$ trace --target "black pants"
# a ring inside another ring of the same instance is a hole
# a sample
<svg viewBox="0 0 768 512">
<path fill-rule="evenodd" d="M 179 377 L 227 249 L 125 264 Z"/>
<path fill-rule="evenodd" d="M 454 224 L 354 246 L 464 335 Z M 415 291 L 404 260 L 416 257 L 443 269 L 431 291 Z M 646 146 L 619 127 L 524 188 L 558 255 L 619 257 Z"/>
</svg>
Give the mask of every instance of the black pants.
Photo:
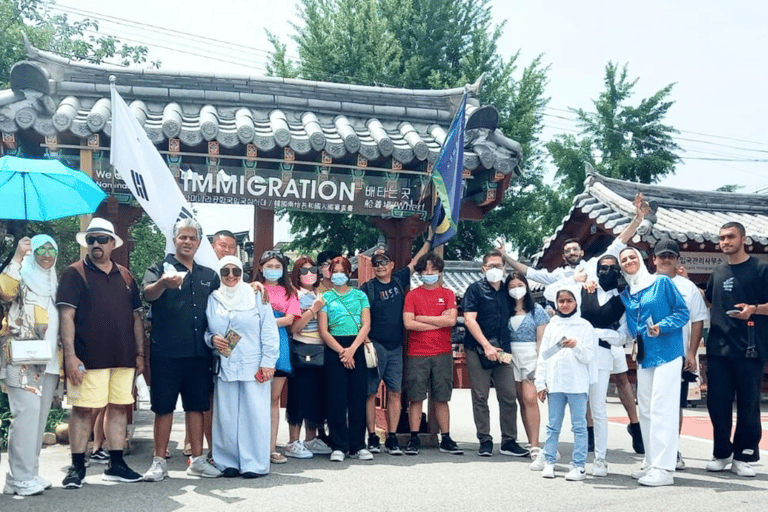
<svg viewBox="0 0 768 512">
<path fill-rule="evenodd" d="M 713 454 L 715 458 L 723 459 L 733 455 L 733 459 L 747 462 L 759 461 L 759 443 L 762 435 L 760 400 L 764 363 L 758 359 L 739 358 L 707 355 L 707 405 L 713 428 L 714 449 Z M 731 443 L 732 417 L 734 395 L 736 400 L 737 408 L 736 429 Z"/>
<path fill-rule="evenodd" d="M 340 361 L 338 353 L 326 347 L 325 360 L 327 400 L 327 416 L 330 438 L 330 445 L 332 449 L 353 454 L 365 447 L 367 384 L 368 370 L 366 365 L 362 347 L 358 348 L 354 355 L 355 367 L 351 370 L 346 369 Z M 350 346 L 354 342 L 355 336 L 336 336 L 335 339 L 345 348 Z"/>
</svg>

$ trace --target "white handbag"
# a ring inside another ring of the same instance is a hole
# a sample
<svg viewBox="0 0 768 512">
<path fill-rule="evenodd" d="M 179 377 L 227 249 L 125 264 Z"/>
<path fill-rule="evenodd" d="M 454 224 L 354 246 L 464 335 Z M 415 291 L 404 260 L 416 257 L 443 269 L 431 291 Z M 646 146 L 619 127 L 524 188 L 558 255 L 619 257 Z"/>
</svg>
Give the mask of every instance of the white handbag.
<svg viewBox="0 0 768 512">
<path fill-rule="evenodd" d="M 12 338 L 8 340 L 10 347 L 9 353 L 10 359 L 9 364 L 14 365 L 47 365 L 52 359 L 53 355 L 50 340 L 40 339 L 21 340 Z"/>
<path fill-rule="evenodd" d="M 372 342 L 364 342 L 363 345 L 364 354 L 367 368 L 373 369 L 378 367 L 378 359 L 376 349 Z"/>
</svg>

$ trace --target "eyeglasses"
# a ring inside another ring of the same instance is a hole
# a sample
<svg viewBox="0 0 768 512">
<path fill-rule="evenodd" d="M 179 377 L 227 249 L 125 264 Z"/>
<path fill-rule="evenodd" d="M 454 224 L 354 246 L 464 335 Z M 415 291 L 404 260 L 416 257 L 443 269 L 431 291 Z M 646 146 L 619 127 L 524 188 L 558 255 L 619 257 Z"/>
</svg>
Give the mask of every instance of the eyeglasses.
<svg viewBox="0 0 768 512">
<path fill-rule="evenodd" d="M 39 247 L 35 250 L 35 254 L 38 256 L 45 256 L 56 257 L 58 253 L 58 250 L 52 247 L 48 248 L 44 247 Z"/>
<path fill-rule="evenodd" d="M 300 274 L 302 275 L 306 275 L 310 273 L 315 274 L 318 272 L 318 267 L 314 266 L 310 267 L 303 267 L 299 269 Z"/>
<path fill-rule="evenodd" d="M 97 236 L 86 236 L 85 240 L 86 240 L 87 245 L 92 245 L 97 242 L 101 245 L 105 245 L 109 243 L 112 239 L 112 237 L 105 235 L 99 235 Z"/>
<path fill-rule="evenodd" d="M 486 268 L 491 269 L 501 269 L 503 270 L 505 268 L 503 264 L 493 264 L 489 265 L 485 265 Z"/>
<path fill-rule="evenodd" d="M 377 260 L 372 262 L 372 266 L 375 267 L 381 267 L 385 266 L 390 263 L 391 260 L 387 259 L 379 259 Z"/>
<path fill-rule="evenodd" d="M 227 277 L 231 274 L 235 277 L 240 277 L 242 274 L 242 269 L 238 268 L 239 267 L 231 268 L 225 267 L 221 269 L 220 270 L 220 275 L 223 277 Z"/>
<path fill-rule="evenodd" d="M 283 259 L 283 255 L 280 251 L 272 250 L 268 250 L 263 253 L 260 259 L 262 261 L 273 258 Z"/>
</svg>

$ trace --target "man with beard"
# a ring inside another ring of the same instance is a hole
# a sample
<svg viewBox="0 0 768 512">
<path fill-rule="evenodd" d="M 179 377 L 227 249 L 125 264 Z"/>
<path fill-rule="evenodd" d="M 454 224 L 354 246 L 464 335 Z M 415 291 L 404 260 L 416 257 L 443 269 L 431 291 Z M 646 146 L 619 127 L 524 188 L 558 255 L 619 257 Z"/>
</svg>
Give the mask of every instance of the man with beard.
<svg viewBox="0 0 768 512">
<path fill-rule="evenodd" d="M 689 311 L 690 317 L 689 321 L 683 328 L 683 341 L 685 345 L 685 356 L 681 387 L 680 430 L 682 429 L 683 409 L 687 404 L 688 388 L 689 382 L 695 381 L 698 368 L 698 350 L 702 337 L 704 321 L 708 319 L 708 310 L 700 289 L 686 277 L 685 269 L 679 263 L 680 254 L 678 244 L 673 240 L 661 240 L 655 245 L 654 250 L 653 262 L 656 269 L 656 274 L 665 275 L 670 277 L 683 298 Z M 678 450 L 676 466 L 677 470 L 685 469 L 685 463 L 680 452 Z"/>
<path fill-rule="evenodd" d="M 105 434 L 109 444 L 109 464 L 103 475 L 105 481 L 136 482 L 141 480 L 141 475 L 129 468 L 123 458 L 127 419 L 127 406 L 134 402 L 132 391 L 134 375 L 143 371 L 144 361 L 143 347 L 144 331 L 141 313 L 142 305 L 137 285 L 129 271 L 111 260 L 112 251 L 124 243 L 116 234 L 112 222 L 94 216 L 86 231 L 76 234 L 77 242 L 88 250 L 85 258 L 67 267 L 62 274 L 56 299 L 60 314 L 60 332 L 64 353 L 66 373 L 69 382 L 68 400 L 72 408 L 69 429 L 72 464 L 63 482 L 64 489 L 81 488 L 85 473 L 85 452 L 92 429 L 92 413 L 105 407 Z"/>
<path fill-rule="evenodd" d="M 707 464 L 707 471 L 723 471 L 730 463 L 732 472 L 742 477 L 756 477 L 755 468 L 750 464 L 759 460 L 759 443 L 762 435 L 760 400 L 764 364 L 768 357 L 768 266 L 745 252 L 746 233 L 744 226 L 737 222 L 728 222 L 719 231 L 720 247 L 728 262 L 715 267 L 706 288 L 706 300 L 711 303 L 711 325 L 706 344 L 708 372 L 708 386 L 707 405 L 713 428 L 713 457 Z M 736 427 L 731 440 L 734 395 L 736 400 Z"/>
</svg>

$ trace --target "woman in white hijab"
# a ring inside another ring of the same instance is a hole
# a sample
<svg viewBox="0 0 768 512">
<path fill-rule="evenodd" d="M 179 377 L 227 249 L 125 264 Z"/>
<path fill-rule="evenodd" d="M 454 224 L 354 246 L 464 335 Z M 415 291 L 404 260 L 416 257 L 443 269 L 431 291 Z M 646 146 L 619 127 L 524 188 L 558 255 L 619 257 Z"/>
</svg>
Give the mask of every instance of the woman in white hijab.
<svg viewBox="0 0 768 512">
<path fill-rule="evenodd" d="M 58 349 L 59 317 L 55 302 L 57 283 L 55 265 L 58 254 L 57 244 L 50 236 L 40 234 L 32 238 L 24 237 L 19 242 L 13 259 L 0 276 L 0 299 L 12 302 L 2 330 L 0 365 L 0 374 L 3 390 L 7 392 L 13 418 L 10 424 L 8 446 L 9 469 L 3 490 L 5 494 L 31 495 L 38 494 L 51 487 L 51 483 L 39 476 L 39 456 L 45 427 L 53 396 L 58 384 L 61 365 L 61 354 Z M 27 340 L 35 339 L 47 341 L 50 345 L 52 357 L 47 364 L 14 364 L 9 359 L 10 339 Z"/>
<path fill-rule="evenodd" d="M 651 486 L 672 485 L 678 449 L 679 399 L 684 348 L 681 328 L 688 322 L 689 313 L 684 301 L 673 282 L 665 275 L 650 275 L 638 250 L 629 246 L 619 253 L 619 262 L 628 285 L 620 295 L 626 309 L 627 326 L 630 336 L 636 340 L 637 358 L 637 394 L 639 418 L 645 450 L 645 467 L 631 475 L 642 485 Z"/>
<path fill-rule="evenodd" d="M 214 395 L 213 418 L 213 459 L 225 477 L 257 478 L 268 473 L 270 464 L 271 383 L 279 353 L 279 333 L 271 306 L 247 284 L 242 281 L 243 268 L 240 260 L 233 256 L 225 256 L 220 261 L 221 286 L 210 295 L 206 312 L 208 320 L 207 344 L 216 350 L 216 358 L 219 362 Z"/>
</svg>

